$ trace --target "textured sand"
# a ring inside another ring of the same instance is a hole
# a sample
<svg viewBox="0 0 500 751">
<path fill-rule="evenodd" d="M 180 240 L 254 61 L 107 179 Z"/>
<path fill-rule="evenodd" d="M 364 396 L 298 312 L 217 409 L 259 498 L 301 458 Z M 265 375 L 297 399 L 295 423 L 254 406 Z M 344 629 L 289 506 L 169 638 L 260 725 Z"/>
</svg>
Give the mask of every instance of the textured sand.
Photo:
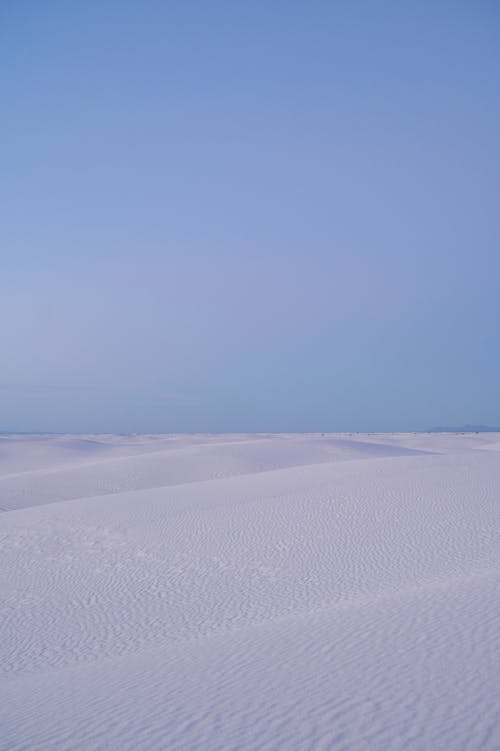
<svg viewBox="0 0 500 751">
<path fill-rule="evenodd" d="M 372 434 L 368 435 L 98 436 L 0 436 L 0 521 L 1 667 L 0 744 L 2 751 L 88 749 L 334 749 L 495 750 L 500 748 L 500 683 L 499 568 L 500 434 Z"/>
</svg>

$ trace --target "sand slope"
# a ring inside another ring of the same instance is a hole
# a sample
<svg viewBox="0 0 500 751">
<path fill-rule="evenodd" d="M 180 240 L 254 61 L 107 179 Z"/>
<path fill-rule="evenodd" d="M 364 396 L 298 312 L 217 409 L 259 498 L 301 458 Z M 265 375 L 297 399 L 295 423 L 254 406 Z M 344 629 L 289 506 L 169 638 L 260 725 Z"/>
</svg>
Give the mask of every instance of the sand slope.
<svg viewBox="0 0 500 751">
<path fill-rule="evenodd" d="M 18 749 L 499 749 L 500 665 L 498 507 L 500 496 L 500 435 L 381 435 L 1 437 L 0 447 L 0 568 L 1 618 L 0 663 L 2 686 L 0 749 Z"/>
</svg>

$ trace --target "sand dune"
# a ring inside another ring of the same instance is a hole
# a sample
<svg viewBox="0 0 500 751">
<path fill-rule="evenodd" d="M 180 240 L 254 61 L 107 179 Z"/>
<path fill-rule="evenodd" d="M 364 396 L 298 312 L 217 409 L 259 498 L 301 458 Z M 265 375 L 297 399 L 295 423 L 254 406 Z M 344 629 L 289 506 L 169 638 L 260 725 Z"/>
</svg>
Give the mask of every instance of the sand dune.
<svg viewBox="0 0 500 751">
<path fill-rule="evenodd" d="M 176 437 L 133 437 L 114 439 L 110 437 L 24 437 L 10 442 L 7 436 L 0 445 L 3 450 L 0 460 L 0 492 L 4 509 L 13 509 L 100 494 L 113 494 L 128 490 L 153 488 L 266 471 L 303 464 L 312 464 L 370 457 L 414 454 L 415 449 L 354 438 L 353 437 L 283 436 L 225 436 L 188 438 Z"/>
<path fill-rule="evenodd" d="M 2 436 L 0 444 L 0 567 L 2 638 L 0 642 L 2 751 L 28 749 L 311 749 L 496 749 L 500 747 L 498 712 L 500 663 L 498 509 L 500 481 L 499 435 L 373 434 L 367 435 L 101 436 Z"/>
</svg>

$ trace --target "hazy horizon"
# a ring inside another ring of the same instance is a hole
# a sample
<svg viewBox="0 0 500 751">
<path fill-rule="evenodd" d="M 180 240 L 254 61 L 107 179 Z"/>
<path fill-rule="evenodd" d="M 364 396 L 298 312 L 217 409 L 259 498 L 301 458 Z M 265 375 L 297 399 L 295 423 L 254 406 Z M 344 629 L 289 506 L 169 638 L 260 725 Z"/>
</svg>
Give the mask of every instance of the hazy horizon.
<svg viewBox="0 0 500 751">
<path fill-rule="evenodd" d="M 434 427 L 417 431 L 327 431 L 323 432 L 317 431 L 300 432 L 294 433 L 298 435 L 379 435 L 399 433 L 417 434 L 422 433 L 426 434 L 435 433 L 493 433 L 500 432 L 500 427 L 465 425 L 464 426 Z M 97 437 L 110 435 L 125 436 L 139 436 L 148 434 L 132 432 L 114 433 L 87 433 L 67 431 L 8 431 L 0 429 L 0 436 L 9 436 L 13 435 L 26 436 L 63 436 L 67 435 L 82 436 L 93 436 Z M 258 431 L 241 433 L 235 432 L 231 433 L 206 432 L 190 433 L 181 431 L 176 433 L 168 433 L 152 432 L 148 435 L 162 436 L 175 435 L 193 436 L 198 435 L 246 435 L 250 436 L 275 435 L 294 435 L 293 431 L 286 433 L 267 431 Z"/>
<path fill-rule="evenodd" d="M 2 7 L 0 26 L 3 154 L 0 303 L 0 428 L 3 432 L 100 433 L 353 432 L 426 431 L 434 425 L 500 424 L 498 322 L 500 318 L 500 271 L 498 195 L 500 110 L 499 9 L 489 2 L 396 5 L 347 3 L 151 4 L 93 0 L 79 5 L 23 3 Z"/>
</svg>

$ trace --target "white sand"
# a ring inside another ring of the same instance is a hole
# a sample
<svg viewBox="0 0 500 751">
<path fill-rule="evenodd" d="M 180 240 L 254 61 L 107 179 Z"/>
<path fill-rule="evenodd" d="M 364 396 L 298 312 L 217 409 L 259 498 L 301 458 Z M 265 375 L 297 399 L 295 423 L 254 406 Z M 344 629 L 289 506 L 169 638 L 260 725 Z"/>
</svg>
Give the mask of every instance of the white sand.
<svg viewBox="0 0 500 751">
<path fill-rule="evenodd" d="M 0 743 L 1 751 L 90 750 L 342 749 L 440 751 L 500 749 L 500 681 L 499 570 L 500 434 L 471 435 L 427 434 L 228 436 L 0 436 L 0 524 L 1 666 Z"/>
</svg>

